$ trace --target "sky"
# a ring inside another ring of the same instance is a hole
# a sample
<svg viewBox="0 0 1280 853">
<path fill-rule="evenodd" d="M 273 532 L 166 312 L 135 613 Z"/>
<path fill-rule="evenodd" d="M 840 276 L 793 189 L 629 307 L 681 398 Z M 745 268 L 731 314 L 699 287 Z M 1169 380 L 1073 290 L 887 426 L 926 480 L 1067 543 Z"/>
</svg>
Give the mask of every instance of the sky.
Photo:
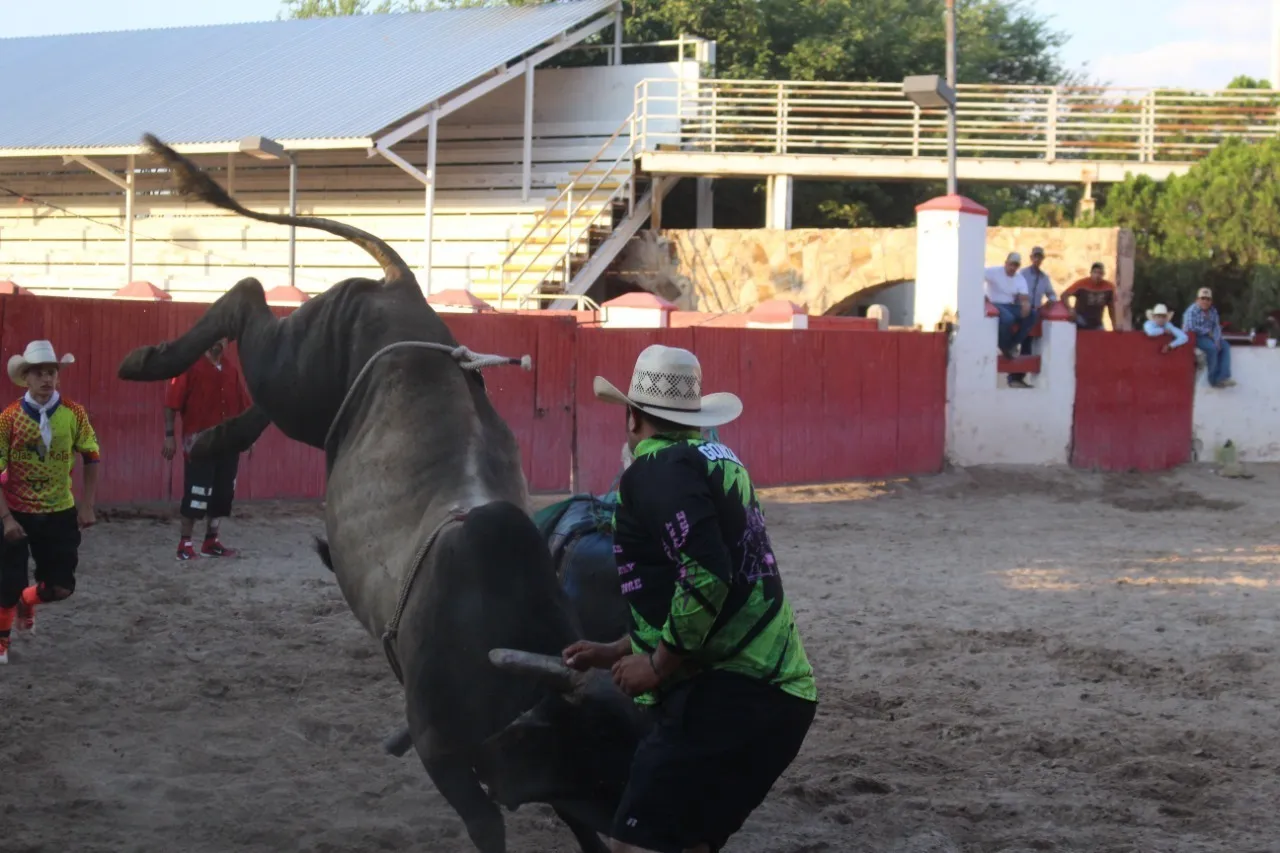
<svg viewBox="0 0 1280 853">
<path fill-rule="evenodd" d="M 1261 78 L 1269 75 L 1272 0 L 1022 0 L 1071 36 L 1061 55 L 1072 69 L 1084 68 L 1095 81 L 1117 86 L 1186 86 L 1220 88 L 1239 73 Z M 0 37 L 207 24 L 274 19 L 281 8 L 276 0 L 0 0 Z"/>
</svg>

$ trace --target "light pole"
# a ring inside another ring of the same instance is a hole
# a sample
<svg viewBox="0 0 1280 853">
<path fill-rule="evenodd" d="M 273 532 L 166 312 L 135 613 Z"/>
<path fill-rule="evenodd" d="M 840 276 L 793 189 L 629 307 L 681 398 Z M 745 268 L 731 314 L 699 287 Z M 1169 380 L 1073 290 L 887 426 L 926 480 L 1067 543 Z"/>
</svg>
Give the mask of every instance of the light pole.
<svg viewBox="0 0 1280 853">
<path fill-rule="evenodd" d="M 918 75 L 905 78 L 903 85 L 903 91 L 905 96 L 921 109 L 932 109 L 947 108 L 949 113 L 947 150 L 948 164 L 947 194 L 951 195 L 956 194 L 955 92 L 939 75 Z"/>
<path fill-rule="evenodd" d="M 947 111 L 947 195 L 957 194 L 957 115 L 956 92 L 956 41 L 955 0 L 946 0 L 946 59 L 945 80 L 935 75 L 920 75 L 908 77 L 903 83 L 904 95 L 922 109 L 936 109 L 945 107 Z"/>
<path fill-rule="evenodd" d="M 242 139 L 239 144 L 240 151 L 258 159 L 269 160 L 287 160 L 289 164 L 289 215 L 296 218 L 297 172 L 297 161 L 295 155 L 273 139 L 261 136 L 250 136 Z M 295 287 L 296 249 L 296 225 L 291 223 L 289 233 L 289 250 L 288 285 Z"/>
<path fill-rule="evenodd" d="M 946 82 L 951 94 L 948 109 L 948 127 L 947 131 L 948 165 L 947 194 L 953 195 L 957 194 L 957 166 L 956 162 L 957 136 L 957 109 L 956 98 L 957 84 L 956 61 L 956 33 L 955 0 L 946 0 Z"/>
</svg>

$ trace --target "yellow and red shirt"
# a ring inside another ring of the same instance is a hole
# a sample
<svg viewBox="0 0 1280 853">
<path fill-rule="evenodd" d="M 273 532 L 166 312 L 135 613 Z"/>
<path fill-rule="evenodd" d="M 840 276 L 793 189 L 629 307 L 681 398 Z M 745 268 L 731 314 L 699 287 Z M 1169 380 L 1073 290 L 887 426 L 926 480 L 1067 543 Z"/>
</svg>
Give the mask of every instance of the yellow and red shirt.
<svg viewBox="0 0 1280 853">
<path fill-rule="evenodd" d="M 9 509 L 22 513 L 43 514 L 68 510 L 75 506 L 71 476 L 75 453 L 80 454 L 85 464 L 98 463 L 99 445 L 85 408 L 63 398 L 48 415 L 52 436 L 51 446 L 46 449 L 39 431 L 39 415 L 19 399 L 0 412 L 0 470 L 8 473 L 3 489 Z"/>
</svg>

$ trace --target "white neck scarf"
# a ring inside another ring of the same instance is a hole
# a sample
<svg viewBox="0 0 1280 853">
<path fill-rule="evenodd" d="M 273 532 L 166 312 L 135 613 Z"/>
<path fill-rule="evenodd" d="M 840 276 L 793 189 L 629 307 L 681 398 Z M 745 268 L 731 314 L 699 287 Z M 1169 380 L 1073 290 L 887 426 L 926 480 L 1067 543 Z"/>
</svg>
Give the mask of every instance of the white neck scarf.
<svg viewBox="0 0 1280 853">
<path fill-rule="evenodd" d="M 49 400 L 43 405 L 39 404 L 33 397 L 30 391 L 25 394 L 24 401 L 39 413 L 39 429 L 46 451 L 51 447 L 52 439 L 52 430 L 48 415 L 58 404 L 60 400 L 60 393 L 55 389 Z"/>
</svg>

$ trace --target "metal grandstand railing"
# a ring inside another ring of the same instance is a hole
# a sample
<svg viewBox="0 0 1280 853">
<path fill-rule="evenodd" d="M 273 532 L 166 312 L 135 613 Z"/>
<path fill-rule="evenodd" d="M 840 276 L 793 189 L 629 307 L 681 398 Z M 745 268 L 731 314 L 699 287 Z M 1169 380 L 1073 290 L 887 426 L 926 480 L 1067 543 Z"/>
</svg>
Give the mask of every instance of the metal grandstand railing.
<svg viewBox="0 0 1280 853">
<path fill-rule="evenodd" d="M 588 164 L 575 175 L 524 236 L 504 257 L 500 271 L 499 308 L 509 299 L 516 298 L 521 304 L 543 293 L 543 288 L 551 281 L 562 292 L 573 279 L 573 260 L 590 251 L 590 235 L 607 215 L 611 229 L 614 204 L 625 196 L 628 216 L 635 208 L 634 154 L 635 150 L 635 116 L 633 112 L 614 132 Z M 610 162 L 607 155 L 618 143 L 625 141 L 621 149 Z M 524 294 L 511 294 L 518 286 L 526 290 Z M 527 258 L 522 267 L 516 258 L 523 255 Z"/>
<path fill-rule="evenodd" d="M 1280 132 L 1280 90 L 1198 90 L 980 85 L 958 86 L 958 154 L 962 157 L 1122 161 L 1140 163 L 1196 161 L 1227 139 L 1262 140 Z M 946 112 L 921 110 L 904 97 L 899 83 L 649 79 L 636 85 L 637 153 L 661 150 L 713 153 L 794 154 L 841 156 L 946 157 Z"/>
</svg>

